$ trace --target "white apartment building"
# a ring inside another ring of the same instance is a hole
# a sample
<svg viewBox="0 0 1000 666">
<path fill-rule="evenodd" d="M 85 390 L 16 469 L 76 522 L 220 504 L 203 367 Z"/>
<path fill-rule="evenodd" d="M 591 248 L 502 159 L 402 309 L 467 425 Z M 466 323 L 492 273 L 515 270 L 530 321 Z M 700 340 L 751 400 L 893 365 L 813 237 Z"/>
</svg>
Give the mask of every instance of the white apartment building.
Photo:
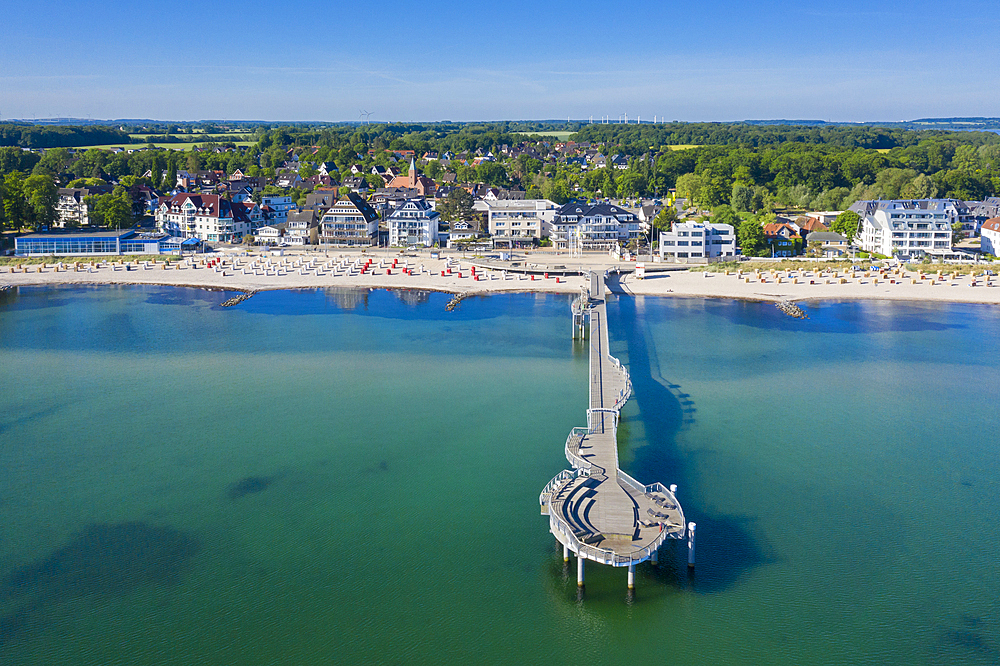
<svg viewBox="0 0 1000 666">
<path fill-rule="evenodd" d="M 858 201 L 849 208 L 861 216 L 860 229 L 855 241 L 864 251 L 905 258 L 921 258 L 925 256 L 943 259 L 952 256 L 952 224 L 959 220 L 959 210 L 954 200 L 887 200 L 883 201 Z"/>
<path fill-rule="evenodd" d="M 730 260 L 736 256 L 736 237 L 733 225 L 687 222 L 679 222 L 674 224 L 671 231 L 659 233 L 659 252 L 661 261 L 673 263 L 707 263 Z"/>
<path fill-rule="evenodd" d="M 373 245 L 377 241 L 379 216 L 371 205 L 355 192 L 350 192 L 339 200 L 322 215 L 320 227 L 320 241 L 326 244 L 356 246 L 364 246 Z"/>
<path fill-rule="evenodd" d="M 62 227 L 82 227 L 90 225 L 89 206 L 86 201 L 86 197 L 110 193 L 112 188 L 103 186 L 84 188 L 59 188 L 58 193 L 58 200 L 56 204 L 56 211 L 58 218 L 56 225 Z"/>
<path fill-rule="evenodd" d="M 558 249 L 581 250 L 606 250 L 631 240 L 643 238 L 645 227 L 632 212 L 614 205 L 604 203 L 593 205 L 582 203 L 568 203 L 557 209 L 553 222 L 552 240 Z"/>
<path fill-rule="evenodd" d="M 241 242 L 243 236 L 254 232 L 261 222 L 260 208 L 252 202 L 234 203 L 217 195 L 179 193 L 160 204 L 155 214 L 156 223 L 159 231 L 181 238 L 197 238 L 202 240 L 235 243 Z"/>
<path fill-rule="evenodd" d="M 440 214 L 436 211 L 422 198 L 411 198 L 398 205 L 386 219 L 389 235 L 389 246 L 405 246 L 416 245 L 429 247 L 438 241 L 438 233 Z"/>
<path fill-rule="evenodd" d="M 287 214 L 285 241 L 291 245 L 298 246 L 317 244 L 318 240 L 318 220 L 315 208 L 298 211 L 292 211 Z"/>
<path fill-rule="evenodd" d="M 508 200 L 484 199 L 475 202 L 473 207 L 475 211 L 487 214 L 487 228 L 490 235 L 496 240 L 516 240 L 539 239 L 552 236 L 552 227 L 558 207 L 554 202 L 545 199 L 525 200 Z"/>
<path fill-rule="evenodd" d="M 285 223 L 289 212 L 297 207 L 290 196 L 269 195 L 261 196 L 261 208 L 267 207 L 271 211 L 271 215 L 268 221 L 272 225 Z"/>
<path fill-rule="evenodd" d="M 1000 256 L 1000 217 L 996 217 L 983 222 L 981 229 L 981 250 L 983 254 L 989 254 L 995 256 Z"/>
</svg>

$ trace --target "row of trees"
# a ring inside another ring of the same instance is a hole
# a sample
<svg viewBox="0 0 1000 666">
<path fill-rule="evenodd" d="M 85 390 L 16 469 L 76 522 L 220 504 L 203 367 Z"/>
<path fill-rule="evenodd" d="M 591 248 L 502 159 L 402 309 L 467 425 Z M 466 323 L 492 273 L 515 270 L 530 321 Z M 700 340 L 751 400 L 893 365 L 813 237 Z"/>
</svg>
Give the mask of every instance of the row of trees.
<svg viewBox="0 0 1000 666">
<path fill-rule="evenodd" d="M 98 126 L 55 126 L 23 125 L 0 123 L 0 146 L 18 146 L 28 148 L 71 147 L 131 142 L 130 136 L 126 133 L 114 128 Z"/>
</svg>

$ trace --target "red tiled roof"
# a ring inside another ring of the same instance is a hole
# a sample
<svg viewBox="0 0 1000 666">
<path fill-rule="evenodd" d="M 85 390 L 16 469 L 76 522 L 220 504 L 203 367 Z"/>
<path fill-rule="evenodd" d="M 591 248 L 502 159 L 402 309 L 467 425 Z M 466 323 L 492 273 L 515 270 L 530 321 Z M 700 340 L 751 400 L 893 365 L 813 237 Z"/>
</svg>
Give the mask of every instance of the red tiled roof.
<svg viewBox="0 0 1000 666">
<path fill-rule="evenodd" d="M 789 225 L 784 223 L 771 223 L 763 225 L 763 231 L 766 236 L 778 236 L 783 229 L 787 229 L 790 236 L 796 235 L 795 229 Z"/>
<path fill-rule="evenodd" d="M 1000 217 L 996 217 L 985 221 L 982 226 L 983 230 L 995 231 L 1000 232 Z"/>
</svg>

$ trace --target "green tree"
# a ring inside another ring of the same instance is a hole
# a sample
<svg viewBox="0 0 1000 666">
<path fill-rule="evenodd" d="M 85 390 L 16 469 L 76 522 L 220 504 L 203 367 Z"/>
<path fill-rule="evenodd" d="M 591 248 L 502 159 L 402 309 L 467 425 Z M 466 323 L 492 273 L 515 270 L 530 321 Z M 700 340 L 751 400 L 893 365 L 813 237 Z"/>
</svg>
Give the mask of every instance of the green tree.
<svg viewBox="0 0 1000 666">
<path fill-rule="evenodd" d="M 31 211 L 24 194 L 24 181 L 20 172 L 15 171 L 4 175 L 3 186 L 3 213 L 6 225 L 18 230 L 31 223 Z"/>
<path fill-rule="evenodd" d="M 427 176 L 434 180 L 439 180 L 443 173 L 443 169 L 439 161 L 440 160 L 430 160 L 425 170 Z"/>
<path fill-rule="evenodd" d="M 476 168 L 476 175 L 479 181 L 491 186 L 500 187 L 507 187 L 509 184 L 509 179 L 506 170 L 501 164 L 494 162 L 484 162 Z"/>
<path fill-rule="evenodd" d="M 675 209 L 671 206 L 666 206 L 657 214 L 652 223 L 654 228 L 660 231 L 664 231 L 668 232 L 672 229 L 673 223 L 677 221 L 677 215 Z"/>
<path fill-rule="evenodd" d="M 36 226 L 53 224 L 57 218 L 56 205 L 58 201 L 58 189 L 49 175 L 31 175 L 23 181 L 23 195 L 26 200 L 32 224 Z"/>
<path fill-rule="evenodd" d="M 0 150 L 0 177 L 13 171 L 29 172 L 36 166 L 40 159 L 36 154 L 24 151 L 16 147 L 2 147 Z"/>
<path fill-rule="evenodd" d="M 701 194 L 704 184 L 702 177 L 694 173 L 689 173 L 681 175 L 677 178 L 675 187 L 678 197 L 687 199 L 689 204 L 699 204 L 701 200 Z"/>
<path fill-rule="evenodd" d="M 175 189 L 177 181 L 177 167 L 175 161 L 171 160 L 168 165 L 166 173 L 160 185 L 160 189 L 164 193 Z"/>
<path fill-rule="evenodd" d="M 78 178 L 73 180 L 68 183 L 68 187 L 73 188 L 102 187 L 109 185 L 104 179 L 98 178 L 91 178 Z"/>
<path fill-rule="evenodd" d="M 729 205 L 721 205 L 713 209 L 711 219 L 712 224 L 728 224 L 737 229 L 741 223 L 741 219 L 737 213 Z"/>
<path fill-rule="evenodd" d="M 110 228 L 119 229 L 131 227 L 134 222 L 132 207 L 132 201 L 127 191 L 116 188 L 116 192 L 100 195 L 91 196 L 86 198 L 89 208 L 89 216 L 93 224 Z"/>
<path fill-rule="evenodd" d="M 830 226 L 830 230 L 840 234 L 846 238 L 849 244 L 853 240 L 858 231 L 860 221 L 860 217 L 856 212 L 848 210 L 840 213 Z"/>
<path fill-rule="evenodd" d="M 937 188 L 929 177 L 922 173 L 916 176 L 910 183 L 903 187 L 901 193 L 902 197 L 909 199 L 927 199 L 934 198 L 937 193 Z"/>
<path fill-rule="evenodd" d="M 753 188 L 736 182 L 733 187 L 730 202 L 732 209 L 741 212 L 756 212 L 754 205 L 755 192 Z"/>
<path fill-rule="evenodd" d="M 560 179 L 549 180 L 542 186 L 543 197 L 552 201 L 558 204 L 565 204 L 570 198 L 569 193 L 569 189 L 565 180 Z"/>
<path fill-rule="evenodd" d="M 443 220 L 448 222 L 473 219 L 473 202 L 472 195 L 463 188 L 456 188 L 450 192 L 442 203 L 437 206 Z"/>
<path fill-rule="evenodd" d="M 957 222 L 953 223 L 951 228 L 952 232 L 952 244 L 957 244 L 964 238 L 964 234 L 961 222 L 955 221 Z"/>
<path fill-rule="evenodd" d="M 766 247 L 766 241 L 763 231 L 763 227 L 759 219 L 750 218 L 740 222 L 736 229 L 738 245 L 739 245 L 743 254 L 747 256 L 760 256 L 764 251 Z"/>
<path fill-rule="evenodd" d="M 627 170 L 618 178 L 617 187 L 617 193 L 620 198 L 628 198 L 635 197 L 646 190 L 647 182 L 646 178 L 641 174 L 631 170 Z"/>
</svg>

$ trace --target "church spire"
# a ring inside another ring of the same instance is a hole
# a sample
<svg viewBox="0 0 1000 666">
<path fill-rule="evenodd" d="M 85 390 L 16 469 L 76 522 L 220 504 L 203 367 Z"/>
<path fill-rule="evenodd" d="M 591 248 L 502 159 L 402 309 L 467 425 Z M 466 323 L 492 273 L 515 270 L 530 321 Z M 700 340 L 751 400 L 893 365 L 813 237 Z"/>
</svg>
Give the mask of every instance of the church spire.
<svg viewBox="0 0 1000 666">
<path fill-rule="evenodd" d="M 416 188 L 417 177 L 417 173 L 415 163 L 415 157 L 411 157 L 411 163 L 409 169 L 409 188 Z"/>
</svg>

